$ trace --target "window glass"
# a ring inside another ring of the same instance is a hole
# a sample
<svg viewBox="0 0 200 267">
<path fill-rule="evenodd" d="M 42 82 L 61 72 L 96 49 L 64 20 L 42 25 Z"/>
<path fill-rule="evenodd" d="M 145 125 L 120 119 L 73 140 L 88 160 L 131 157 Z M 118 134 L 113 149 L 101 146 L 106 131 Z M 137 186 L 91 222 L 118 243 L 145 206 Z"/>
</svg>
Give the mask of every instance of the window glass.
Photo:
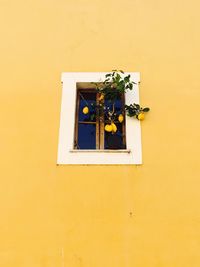
<svg viewBox="0 0 200 267">
<path fill-rule="evenodd" d="M 83 91 L 79 90 L 77 93 L 77 99 L 78 111 L 77 109 L 78 116 L 76 116 L 76 121 L 77 119 L 76 126 L 76 133 L 75 148 L 78 149 L 96 149 L 96 112 L 94 108 L 92 108 L 92 103 L 96 103 L 96 92 L 87 91 L 87 90 Z M 89 112 L 86 114 L 83 113 L 84 106 L 89 108 Z"/>
<path fill-rule="evenodd" d="M 105 136 L 104 143 L 104 149 L 124 149 L 126 148 L 125 139 L 125 124 L 124 120 L 121 124 L 118 120 L 118 116 L 123 113 L 123 111 L 122 113 L 124 103 L 123 102 L 123 96 L 117 96 L 119 97 L 115 100 L 114 107 L 113 105 L 110 101 L 106 100 L 105 101 L 105 107 L 112 112 L 114 112 L 114 121 L 113 121 L 117 127 L 117 129 L 116 133 L 105 132 L 104 138 Z M 110 122 L 105 114 L 104 121 L 105 119 L 105 124 Z"/>
<path fill-rule="evenodd" d="M 104 148 L 107 149 L 125 149 L 126 147 L 124 143 L 123 142 L 123 136 L 122 125 L 120 123 L 116 123 L 117 128 L 117 132 L 114 134 L 113 134 L 109 132 L 105 132 L 105 139 Z"/>
<path fill-rule="evenodd" d="M 77 89 L 76 109 L 75 132 L 74 149 L 126 149 L 125 125 L 125 121 L 121 122 L 121 124 L 118 120 L 118 116 L 123 113 L 124 100 L 124 96 L 120 95 L 118 97 L 115 101 L 114 105 L 107 99 L 103 100 L 104 112 L 100 111 L 98 108 L 98 106 L 103 104 L 99 100 L 100 95 L 93 89 L 85 89 Z M 106 124 L 111 124 L 111 122 L 115 124 L 117 128 L 117 132 L 106 132 L 104 128 Z M 108 113 L 109 111 L 113 113 L 112 122 L 110 119 Z M 83 110 L 86 106 L 88 108 L 87 112 L 83 112 Z M 125 115 L 123 119 L 125 120 Z"/>
<path fill-rule="evenodd" d="M 80 149 L 96 149 L 96 124 L 83 124 L 79 123 L 78 130 L 78 141 L 77 148 Z"/>
</svg>

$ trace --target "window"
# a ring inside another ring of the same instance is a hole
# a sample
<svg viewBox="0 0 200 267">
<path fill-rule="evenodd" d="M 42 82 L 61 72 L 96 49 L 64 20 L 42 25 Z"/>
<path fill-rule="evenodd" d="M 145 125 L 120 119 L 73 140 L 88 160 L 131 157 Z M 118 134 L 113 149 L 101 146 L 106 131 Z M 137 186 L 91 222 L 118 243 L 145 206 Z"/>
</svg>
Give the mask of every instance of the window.
<svg viewBox="0 0 200 267">
<path fill-rule="evenodd" d="M 114 113 L 115 111 L 115 120 L 113 121 L 117 127 L 117 130 L 115 134 L 108 132 L 104 130 L 106 123 L 109 123 L 108 119 L 105 114 L 95 107 L 101 103 L 99 103 L 100 95 L 96 92 L 95 88 L 91 88 L 92 85 L 89 83 L 77 83 L 76 106 L 75 126 L 74 145 L 74 149 L 105 149 L 103 150 L 111 149 L 126 149 L 125 120 L 120 124 L 117 118 L 122 112 L 123 108 L 125 104 L 125 100 L 124 95 L 120 95 L 113 105 L 106 99 L 103 100 L 106 109 L 110 110 Z M 82 113 L 85 106 L 89 107 L 90 112 L 86 114 Z"/>
<path fill-rule="evenodd" d="M 58 154 L 57 164 L 142 164 L 141 141 L 141 134 L 140 123 L 138 120 L 124 116 L 123 124 L 116 121 L 117 131 L 115 135 L 104 131 L 104 128 L 107 122 L 107 118 L 96 110 L 92 108 L 92 104 L 98 104 L 99 96 L 91 82 L 99 82 L 104 79 L 106 73 L 62 73 L 62 98 L 60 124 Z M 135 82 L 133 90 L 126 93 L 126 95 L 121 95 L 115 102 L 115 111 L 117 114 L 121 112 L 123 105 L 133 103 L 139 103 L 139 85 L 140 77 L 139 73 L 127 73 L 131 75 L 131 79 Z M 91 107 L 89 114 L 83 114 L 82 111 L 86 103 Z M 112 108 L 105 98 L 105 106 L 111 109 Z"/>
</svg>

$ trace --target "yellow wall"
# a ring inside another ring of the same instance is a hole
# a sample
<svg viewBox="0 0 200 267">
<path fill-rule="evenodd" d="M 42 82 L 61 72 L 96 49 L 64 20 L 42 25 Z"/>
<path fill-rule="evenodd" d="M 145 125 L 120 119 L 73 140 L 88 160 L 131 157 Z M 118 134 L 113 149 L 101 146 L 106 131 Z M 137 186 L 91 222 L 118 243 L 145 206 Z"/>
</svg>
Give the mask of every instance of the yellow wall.
<svg viewBox="0 0 200 267">
<path fill-rule="evenodd" d="M 16 1 L 0 0 L 0 35 L 1 87 L 0 107 L 1 135 L 0 230 L 0 266 L 5 267 L 133 267 L 200 267 L 200 216 L 199 177 L 200 169 L 199 158 L 200 144 L 199 140 L 200 84 L 199 73 L 200 63 L 200 34 L 199 1 L 173 0 L 164 1 L 154 0 L 126 0 L 122 1 L 78 0 L 20 0 Z M 140 166 L 56 166 L 61 93 L 61 71 L 109 71 L 115 68 L 141 72 L 141 102 L 151 107 L 151 111 L 142 125 L 143 157 L 144 164 Z"/>
</svg>

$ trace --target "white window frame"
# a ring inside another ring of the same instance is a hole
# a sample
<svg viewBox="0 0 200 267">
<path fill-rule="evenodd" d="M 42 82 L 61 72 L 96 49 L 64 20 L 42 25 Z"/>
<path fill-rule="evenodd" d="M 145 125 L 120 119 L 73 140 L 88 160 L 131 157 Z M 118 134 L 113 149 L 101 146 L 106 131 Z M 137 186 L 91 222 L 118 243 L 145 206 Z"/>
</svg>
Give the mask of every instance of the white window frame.
<svg viewBox="0 0 200 267">
<path fill-rule="evenodd" d="M 84 82 L 99 82 L 105 79 L 106 72 L 64 72 L 61 79 L 62 83 L 62 96 L 60 122 L 58 152 L 57 164 L 120 164 L 142 164 L 141 130 L 140 121 L 134 118 L 126 116 L 126 145 L 127 149 L 123 150 L 73 150 L 74 138 L 76 103 L 77 83 Z M 131 78 L 136 84 L 133 85 L 133 90 L 129 91 L 125 95 L 125 104 L 138 103 L 139 105 L 139 92 L 140 72 L 125 72 L 126 75 L 130 74 Z"/>
</svg>

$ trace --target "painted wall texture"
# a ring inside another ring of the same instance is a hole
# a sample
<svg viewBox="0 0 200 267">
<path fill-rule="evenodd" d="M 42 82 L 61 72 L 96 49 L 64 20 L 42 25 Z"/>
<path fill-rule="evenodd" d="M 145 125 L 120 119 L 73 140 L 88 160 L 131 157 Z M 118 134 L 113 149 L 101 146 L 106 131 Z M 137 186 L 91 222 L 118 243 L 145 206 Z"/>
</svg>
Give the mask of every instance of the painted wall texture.
<svg viewBox="0 0 200 267">
<path fill-rule="evenodd" d="M 1 116 L 0 205 L 1 218 L 0 223 L 0 267 L 111 267 L 200 267 L 200 199 L 199 188 L 200 164 L 199 159 L 200 143 L 199 106 L 200 92 L 200 32 L 199 1 L 179 0 L 175 1 L 141 0 L 108 1 L 92 0 L 39 0 L 0 0 L 0 36 L 1 82 L 0 112 Z M 142 104 L 150 106 L 151 110 L 142 125 L 143 158 L 144 164 L 139 166 L 56 166 L 61 97 L 61 71 L 109 71 L 115 68 L 119 68 L 125 71 L 139 71 L 141 75 L 140 96 Z"/>
</svg>

